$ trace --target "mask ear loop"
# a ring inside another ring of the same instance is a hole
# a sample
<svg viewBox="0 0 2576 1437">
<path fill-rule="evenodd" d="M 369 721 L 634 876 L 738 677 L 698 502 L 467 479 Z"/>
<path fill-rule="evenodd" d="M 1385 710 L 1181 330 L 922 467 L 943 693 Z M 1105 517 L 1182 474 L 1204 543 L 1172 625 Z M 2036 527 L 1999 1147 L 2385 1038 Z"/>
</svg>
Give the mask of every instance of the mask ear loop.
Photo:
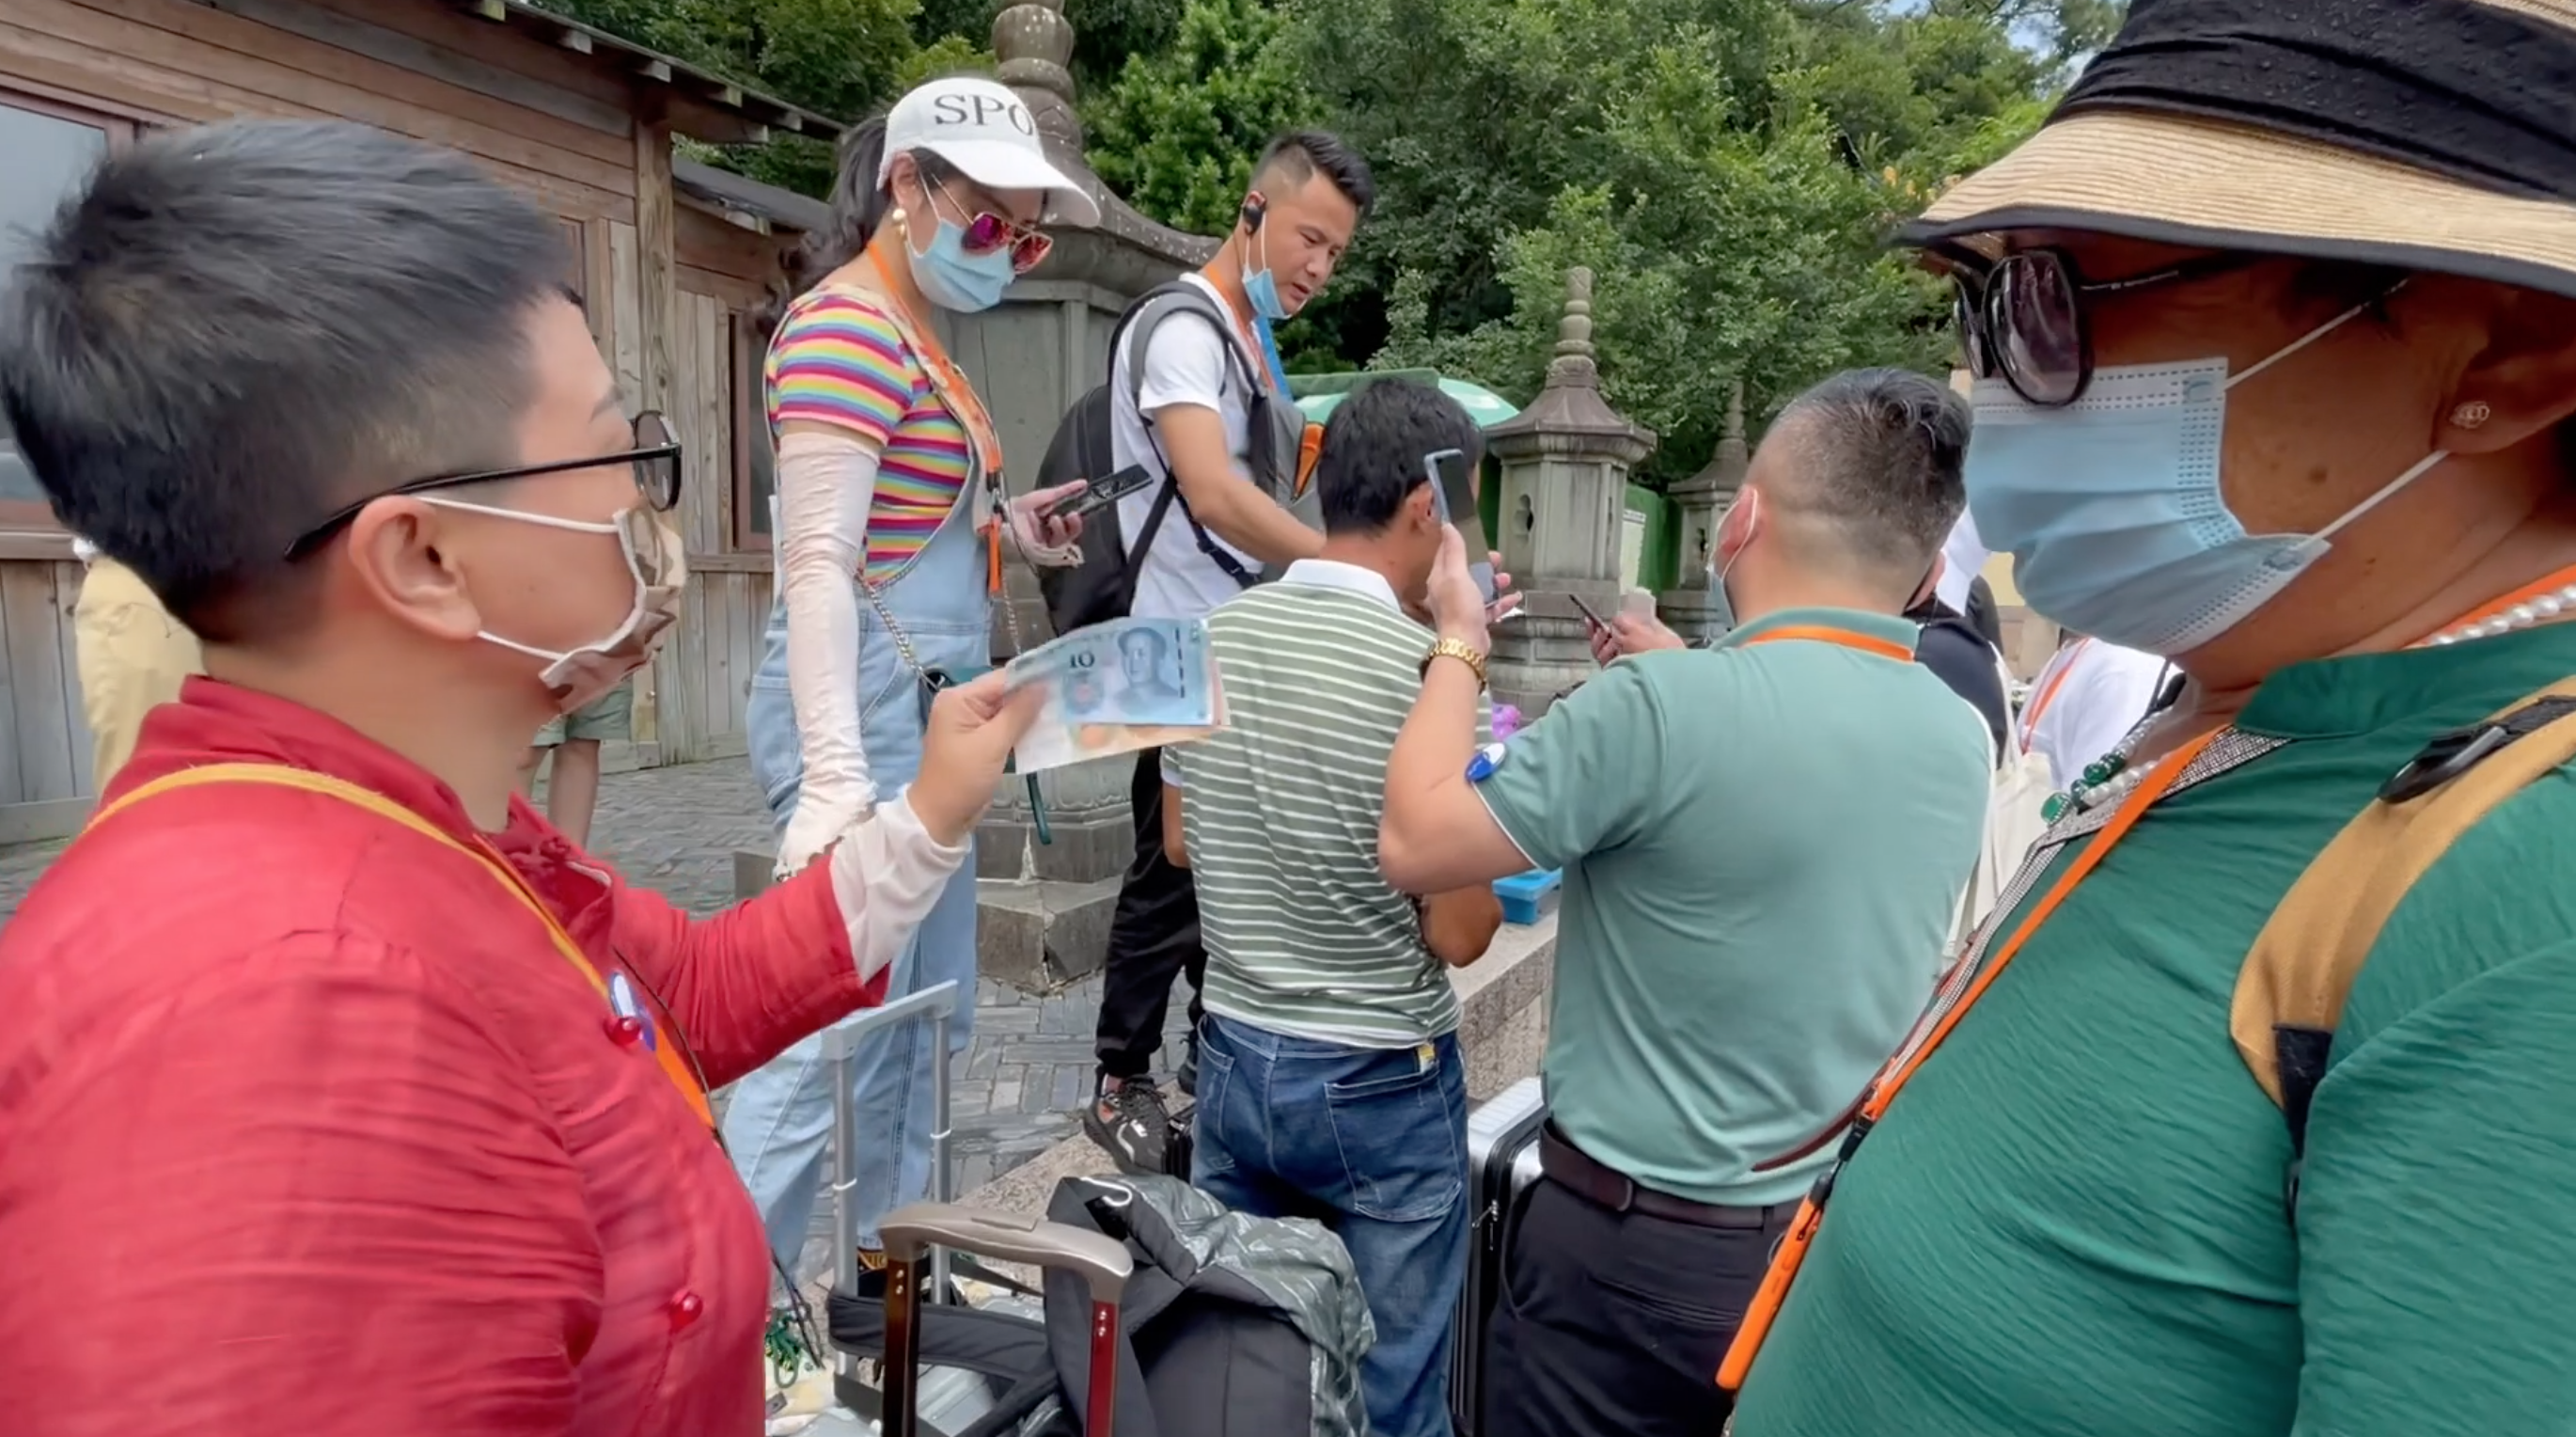
<svg viewBox="0 0 2576 1437">
<path fill-rule="evenodd" d="M 2367 498 L 2357 506 L 2316 533 L 2313 537 L 2321 541 L 2329 539 L 2450 457 L 2449 451 L 2437 449 Z"/>
<path fill-rule="evenodd" d="M 2400 281 L 2370 299 L 2352 307 L 2240 373 L 2230 376 L 2224 386 L 2229 389 L 2300 352 L 2333 332 L 2353 319 L 2384 303 L 2411 282 L 2411 277 Z"/>
</svg>

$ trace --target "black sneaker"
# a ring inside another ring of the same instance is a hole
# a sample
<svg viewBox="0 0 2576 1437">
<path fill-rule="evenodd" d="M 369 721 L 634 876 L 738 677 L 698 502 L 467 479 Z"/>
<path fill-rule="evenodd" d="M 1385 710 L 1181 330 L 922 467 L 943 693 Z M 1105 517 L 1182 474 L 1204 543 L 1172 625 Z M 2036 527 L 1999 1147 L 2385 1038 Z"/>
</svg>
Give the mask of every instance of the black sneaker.
<svg viewBox="0 0 2576 1437">
<path fill-rule="evenodd" d="M 1121 1171 L 1134 1177 L 1168 1172 L 1170 1117 L 1159 1091 L 1148 1081 L 1139 1078 L 1128 1080 L 1115 1090 L 1103 1089 L 1085 1109 L 1083 1123 L 1086 1134 L 1111 1157 Z"/>
</svg>

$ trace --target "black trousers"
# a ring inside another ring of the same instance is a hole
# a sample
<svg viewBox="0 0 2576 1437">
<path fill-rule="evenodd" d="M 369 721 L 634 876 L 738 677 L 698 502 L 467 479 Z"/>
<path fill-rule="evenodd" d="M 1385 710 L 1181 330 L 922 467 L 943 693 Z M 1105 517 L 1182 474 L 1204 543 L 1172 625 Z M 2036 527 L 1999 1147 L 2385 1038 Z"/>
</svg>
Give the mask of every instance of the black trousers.
<svg viewBox="0 0 2576 1437">
<path fill-rule="evenodd" d="M 1108 944 L 1095 1048 L 1101 1074 L 1118 1079 L 1141 1077 L 1150 1071 L 1159 1048 L 1175 978 L 1186 971 L 1193 991 L 1189 1011 L 1193 1030 L 1202 1013 L 1198 995 L 1206 962 L 1194 889 L 1188 871 L 1174 866 L 1164 854 L 1162 838 L 1162 784 L 1159 748 L 1140 751 L 1130 793 L 1137 845 L 1114 911 Z"/>
<path fill-rule="evenodd" d="M 1507 1256 L 1484 1362 L 1486 1437 L 1716 1437 L 1732 1403 L 1714 1380 L 1723 1355 L 1765 1271 L 1772 1246 L 1794 1217 L 1795 1204 L 1782 1205 L 1764 1227 L 1708 1228 L 1603 1208 L 1551 1180 L 1534 1186 Z"/>
</svg>

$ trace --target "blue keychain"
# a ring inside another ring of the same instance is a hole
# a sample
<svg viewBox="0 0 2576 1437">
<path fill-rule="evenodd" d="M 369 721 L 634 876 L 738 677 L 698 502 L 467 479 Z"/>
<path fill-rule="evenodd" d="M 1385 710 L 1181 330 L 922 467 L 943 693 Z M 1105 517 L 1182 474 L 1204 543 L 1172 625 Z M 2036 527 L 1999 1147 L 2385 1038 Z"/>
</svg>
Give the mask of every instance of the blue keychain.
<svg viewBox="0 0 2576 1437">
<path fill-rule="evenodd" d="M 1465 779 L 1472 784 L 1480 784 L 1494 775 L 1498 771 L 1505 759 L 1506 749 L 1502 742 L 1498 741 L 1481 746 L 1471 758 L 1465 769 Z"/>
</svg>

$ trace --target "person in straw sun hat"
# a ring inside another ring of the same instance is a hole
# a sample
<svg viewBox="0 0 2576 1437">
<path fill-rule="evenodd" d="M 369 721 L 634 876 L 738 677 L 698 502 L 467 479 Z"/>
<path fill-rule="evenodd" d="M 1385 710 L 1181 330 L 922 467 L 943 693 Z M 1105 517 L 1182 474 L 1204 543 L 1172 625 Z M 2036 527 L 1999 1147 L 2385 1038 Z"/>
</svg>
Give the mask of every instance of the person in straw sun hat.
<svg viewBox="0 0 2576 1437">
<path fill-rule="evenodd" d="M 1954 279 L 1977 419 L 1965 476 L 1974 520 L 2040 613 L 2076 629 L 2171 658 L 2189 681 L 2161 717 L 2059 796 L 2056 822 L 1920 1026 L 1829 1141 L 1844 1152 L 1785 1239 L 1719 1380 L 1740 1390 L 1734 1437 L 2532 1433 L 2564 1427 L 2569 1409 L 2564 1309 L 2576 1266 L 2576 770 L 2550 766 L 2559 704 L 2531 697 L 2575 672 L 2576 474 L 2576 0 L 2142 0 L 2036 137 L 1945 195 L 1903 238 Z M 2404 815 L 2466 793 L 2489 806 L 2454 837 Z M 2354 868 L 2408 822 L 2407 864 Z M 2319 980 L 2239 990 L 2242 973 Z"/>
</svg>

